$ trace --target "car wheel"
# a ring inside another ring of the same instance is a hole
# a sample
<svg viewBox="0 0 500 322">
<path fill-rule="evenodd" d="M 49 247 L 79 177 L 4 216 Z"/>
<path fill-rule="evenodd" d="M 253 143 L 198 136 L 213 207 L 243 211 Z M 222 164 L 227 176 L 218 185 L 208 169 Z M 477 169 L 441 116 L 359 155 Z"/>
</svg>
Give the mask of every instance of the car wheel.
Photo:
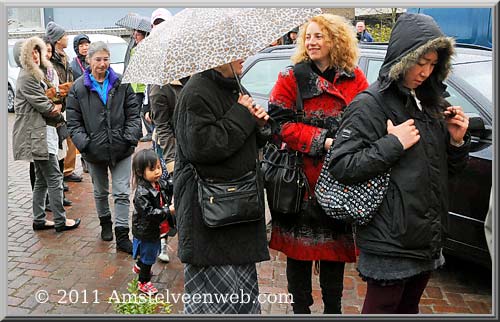
<svg viewBox="0 0 500 322">
<path fill-rule="evenodd" d="M 7 108 L 8 106 L 8 112 L 13 113 L 14 111 L 14 101 L 15 95 L 11 87 L 9 85 L 8 90 L 8 103 Z"/>
</svg>

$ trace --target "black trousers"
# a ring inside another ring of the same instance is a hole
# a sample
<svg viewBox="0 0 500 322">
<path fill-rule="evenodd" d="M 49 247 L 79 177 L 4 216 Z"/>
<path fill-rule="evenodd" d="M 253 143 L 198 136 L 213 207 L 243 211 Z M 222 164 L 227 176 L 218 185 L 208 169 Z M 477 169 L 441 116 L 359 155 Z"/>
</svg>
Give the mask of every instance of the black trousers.
<svg viewBox="0 0 500 322">
<path fill-rule="evenodd" d="M 288 292 L 293 295 L 293 301 L 292 306 L 295 314 L 311 314 L 310 307 L 313 303 L 312 290 L 312 271 L 313 261 L 306 261 L 296 260 L 288 257 L 286 270 L 288 283 Z M 343 281 L 345 262 L 324 261 L 320 261 L 320 283 L 324 308 L 324 314 L 341 314 L 341 301 L 343 289 Z"/>
</svg>

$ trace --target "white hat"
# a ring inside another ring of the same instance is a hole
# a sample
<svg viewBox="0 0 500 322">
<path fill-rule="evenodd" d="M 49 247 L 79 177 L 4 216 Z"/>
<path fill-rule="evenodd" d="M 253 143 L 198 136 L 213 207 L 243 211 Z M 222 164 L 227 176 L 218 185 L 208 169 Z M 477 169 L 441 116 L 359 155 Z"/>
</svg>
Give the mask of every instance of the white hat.
<svg viewBox="0 0 500 322">
<path fill-rule="evenodd" d="M 151 16 L 151 24 L 153 24 L 155 20 L 159 18 L 165 20 L 173 16 L 172 15 L 167 9 L 163 8 L 159 8 L 154 11 L 153 12 Z"/>
</svg>

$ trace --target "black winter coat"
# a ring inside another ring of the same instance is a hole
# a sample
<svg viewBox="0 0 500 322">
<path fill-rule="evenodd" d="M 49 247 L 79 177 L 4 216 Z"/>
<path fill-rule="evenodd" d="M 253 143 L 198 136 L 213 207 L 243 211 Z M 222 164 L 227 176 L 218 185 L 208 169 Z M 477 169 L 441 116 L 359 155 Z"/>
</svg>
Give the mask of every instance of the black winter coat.
<svg viewBox="0 0 500 322">
<path fill-rule="evenodd" d="M 121 78 L 109 67 L 110 89 L 105 106 L 96 91 L 90 89 L 89 68 L 85 71 L 84 75 L 75 81 L 67 98 L 67 119 L 68 129 L 74 144 L 81 153 L 84 159 L 92 163 L 113 164 L 131 155 L 134 151 L 139 139 L 142 135 L 142 127 L 138 105 L 133 92 L 129 84 L 121 84 Z"/>
<path fill-rule="evenodd" d="M 417 19 L 403 28 L 394 28 L 384 64 L 381 69 L 379 79 L 368 90 L 379 98 L 379 102 L 366 93 L 360 93 L 349 106 L 342 122 L 333 150 L 333 157 L 329 170 L 340 181 L 346 183 L 360 182 L 391 169 L 391 176 L 388 191 L 380 208 L 369 225 L 357 229 L 356 244 L 362 251 L 383 256 L 395 256 L 430 260 L 439 258 L 448 210 L 448 177 L 464 168 L 470 144 L 470 136 L 466 133 L 464 146 L 458 147 L 451 145 L 446 123 L 440 113 L 446 105 L 442 97 L 445 86 L 441 83 L 448 73 L 450 57 L 453 52 L 453 42 L 442 35 L 435 25 L 425 23 L 427 18 L 410 15 L 399 19 Z M 432 74 L 416 91 L 422 102 L 423 110 L 419 109 L 410 91 L 402 86 L 401 77 L 428 48 L 439 52 L 439 61 Z M 387 134 L 387 121 L 389 117 L 395 126 L 413 118 L 421 139 L 413 146 L 405 151 L 396 136 Z"/>
<path fill-rule="evenodd" d="M 251 170 L 255 170 L 258 147 L 257 140 L 261 133 L 254 118 L 245 107 L 237 103 L 238 95 L 238 87 L 235 79 L 227 79 L 213 70 L 192 76 L 181 93 L 176 106 L 173 119 L 177 142 L 174 175 L 174 197 L 179 240 L 178 255 L 182 262 L 203 266 L 226 265 L 240 265 L 269 260 L 266 234 L 265 219 L 258 221 L 233 225 L 217 228 L 208 228 L 203 222 L 197 195 L 197 185 L 192 167 L 196 168 L 200 176 L 204 178 L 230 179 L 239 177 Z"/>
<path fill-rule="evenodd" d="M 173 225 L 172 215 L 170 214 L 169 207 L 172 197 L 172 189 L 166 180 L 159 180 L 160 191 L 158 191 L 148 182 L 140 178 L 136 189 L 133 202 L 134 204 L 134 211 L 132 219 L 132 232 L 134 237 L 141 240 L 156 241 L 160 239 L 160 223 L 166 219 L 167 219 L 171 228 Z M 164 202 L 164 207 L 160 207 L 160 194 Z"/>
</svg>

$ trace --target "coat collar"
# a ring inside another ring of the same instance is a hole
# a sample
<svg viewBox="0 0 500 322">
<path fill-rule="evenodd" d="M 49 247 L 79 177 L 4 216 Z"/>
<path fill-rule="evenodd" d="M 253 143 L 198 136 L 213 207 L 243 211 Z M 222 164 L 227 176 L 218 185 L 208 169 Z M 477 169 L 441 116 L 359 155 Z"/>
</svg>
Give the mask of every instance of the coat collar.
<svg viewBox="0 0 500 322">
<path fill-rule="evenodd" d="M 328 92 L 335 95 L 338 95 L 334 85 L 339 83 L 347 79 L 351 79 L 355 78 L 354 72 L 350 73 L 343 70 L 337 70 L 333 82 L 331 82 L 314 72 L 311 64 L 314 62 L 306 61 L 296 64 L 293 69 L 295 77 L 303 99 L 308 99 L 319 95 L 324 92 Z"/>
</svg>

